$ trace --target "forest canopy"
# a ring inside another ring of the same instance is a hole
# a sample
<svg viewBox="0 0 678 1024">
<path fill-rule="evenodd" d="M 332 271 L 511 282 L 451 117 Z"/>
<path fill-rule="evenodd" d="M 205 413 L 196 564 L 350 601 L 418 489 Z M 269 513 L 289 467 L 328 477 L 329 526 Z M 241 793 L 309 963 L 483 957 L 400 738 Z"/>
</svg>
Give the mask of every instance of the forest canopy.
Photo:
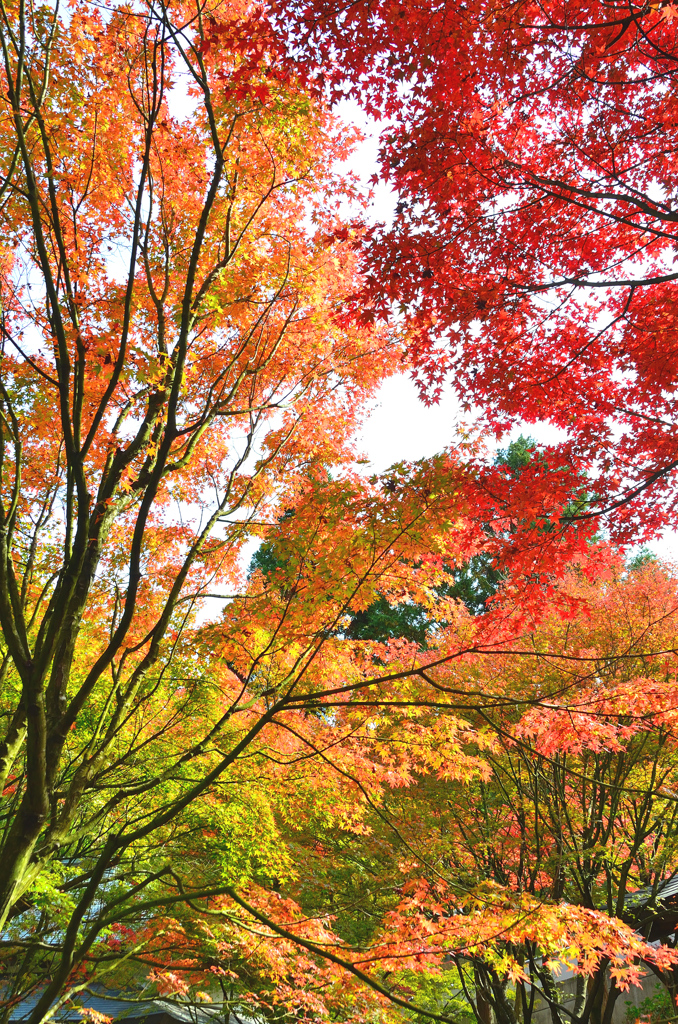
<svg viewBox="0 0 678 1024">
<path fill-rule="evenodd" d="M 678 870 L 678 574 L 637 546 L 676 526 L 675 158 L 676 12 L 672 4 L 363 0 L 341 7 L 324 0 L 17 3 L 0 6 L 0 1008 L 3 1021 L 106 1020 L 105 999 L 125 1000 L 131 1020 L 155 997 L 196 1021 L 498 1024 L 620 1024 L 628 994 L 652 974 L 654 1019 L 674 1019 L 678 984 L 674 876 Z M 430 403 L 449 385 L 475 423 L 435 456 L 369 475 L 358 430 L 383 381 L 406 371 Z M 348 168 L 361 134 L 338 116 L 345 96 L 383 124 L 377 176 L 397 195 L 392 223 L 373 223 L 369 192 Z M 561 443 L 536 444 L 529 428 L 544 421 L 561 429 Z"/>
</svg>

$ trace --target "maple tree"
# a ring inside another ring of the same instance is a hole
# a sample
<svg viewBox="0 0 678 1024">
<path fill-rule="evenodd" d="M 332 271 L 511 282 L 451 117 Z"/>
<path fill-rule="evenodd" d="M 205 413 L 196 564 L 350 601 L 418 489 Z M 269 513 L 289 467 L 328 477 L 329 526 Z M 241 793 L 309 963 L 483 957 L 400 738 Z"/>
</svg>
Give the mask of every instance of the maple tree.
<svg viewBox="0 0 678 1024">
<path fill-rule="evenodd" d="M 308 775 L 294 762 L 295 787 L 285 787 L 276 811 L 275 864 L 274 897 L 261 891 L 262 873 L 242 904 L 226 902 L 206 915 L 209 943 L 199 934 L 189 949 L 174 942 L 172 980 L 190 992 L 202 991 L 215 968 L 225 971 L 241 1001 L 248 966 L 238 959 L 253 927 L 258 949 L 285 929 L 284 943 L 298 935 L 310 943 L 294 988 L 298 1005 L 314 1004 L 306 985 L 321 985 L 333 1015 L 358 1012 L 354 1002 L 345 1003 L 346 982 L 312 957 L 325 949 L 363 969 L 366 960 L 386 970 L 390 992 L 429 1012 L 455 1019 L 463 1008 L 478 1020 L 530 1021 L 547 1001 L 556 1020 L 609 1021 L 616 1003 L 639 977 L 638 959 L 673 990 L 676 958 L 669 936 L 650 928 L 651 939 L 664 936 L 659 949 L 641 937 L 657 916 L 649 905 L 639 919 L 626 900 L 639 886 L 656 884 L 672 874 L 675 861 L 675 577 L 652 561 L 626 572 L 619 557 L 609 552 L 595 563 L 603 578 L 588 580 L 580 567 L 569 571 L 566 586 L 576 611 L 567 622 L 557 612 L 532 632 L 522 652 L 486 654 L 453 661 L 435 675 L 436 684 L 455 688 L 457 714 L 465 709 L 461 735 L 477 749 L 464 770 L 450 730 L 451 722 L 421 707 L 417 719 L 380 721 L 377 759 L 367 762 L 338 742 L 336 727 L 316 718 L 314 735 L 293 723 L 295 738 L 319 745 L 323 731 L 330 742 L 322 751 L 322 765 L 306 760 Z M 291 949 L 268 965 L 285 1000 Z M 568 961 L 576 964 L 574 993 L 562 992 L 557 974 Z M 211 932 L 220 921 L 245 930 L 225 938 Z M 374 779 L 389 757 L 387 787 Z M 277 791 L 269 771 L 264 788 L 269 801 Z M 269 998 L 249 993 L 250 1006 L 260 1007 Z M 158 949 L 140 953 L 143 963 L 154 963 Z M 357 786 L 365 799 L 356 806 L 349 795 Z M 422 743 L 429 731 L 438 731 L 431 749 Z M 355 707 L 343 707 L 355 730 Z M 356 816 L 348 827 L 341 808 Z M 336 985 L 341 985 L 341 1004 L 335 1007 Z M 257 840 L 250 835 L 246 848 L 257 849 Z M 265 591 L 278 589 L 268 577 Z M 284 578 L 294 575 L 287 561 Z"/>
<path fill-rule="evenodd" d="M 618 539 L 634 542 L 676 522 L 675 374 L 676 124 L 675 113 L 678 49 L 676 5 L 564 0 L 546 3 L 442 0 L 434 4 L 380 0 L 339 9 L 324 0 L 295 5 L 292 35 L 332 60 L 331 85 L 351 91 L 376 118 L 384 118 L 379 175 L 395 190 L 397 201 L 392 224 L 377 225 L 365 241 L 365 265 L 371 277 L 359 300 L 367 316 L 388 318 L 394 309 L 409 327 L 413 366 L 426 396 L 435 402 L 446 379 L 478 421 L 500 435 L 517 420 L 548 421 L 564 432 L 547 456 L 548 484 L 536 466 L 530 493 L 511 497 L 517 509 L 571 522 L 563 496 L 583 472 L 592 479 L 587 504 L 576 513 L 605 523 Z"/>
<path fill-rule="evenodd" d="M 335 32 L 336 56 L 307 47 L 314 7 L 259 10 L 241 2 L 42 7 L 17 2 L 0 8 L 1 75 L 0 444 L 1 807 L 0 944 L 5 1012 L 34 992 L 33 1024 L 97 981 L 131 979 L 200 1004 L 219 989 L 226 1008 L 248 1000 L 257 1013 L 323 1019 L 384 1019 L 401 1011 L 445 1019 L 441 1006 L 417 999 L 456 956 L 492 968 L 503 986 L 528 984 L 515 948 L 531 942 L 541 957 L 579 951 L 582 976 L 601 977 L 609 960 L 620 988 L 634 981 L 640 959 L 668 977 L 678 957 L 667 945 L 656 949 L 606 906 L 549 901 L 499 880 L 489 887 L 432 872 L 388 815 L 409 792 L 418 828 L 441 793 L 489 785 L 502 741 L 532 743 L 535 758 L 569 752 L 575 729 L 580 761 L 604 744 L 632 755 L 636 734 L 672 728 L 671 579 L 657 582 L 651 622 L 616 626 L 634 655 L 665 672 L 612 673 L 602 690 L 590 681 L 598 650 L 571 654 L 569 623 L 596 603 L 592 580 L 605 590 L 618 567 L 588 521 L 559 533 L 559 516 L 572 519 L 593 485 L 574 449 L 562 450 L 553 475 L 548 453 L 533 452 L 519 471 L 506 460 L 479 474 L 480 444 L 466 443 L 436 458 L 368 479 L 356 468 L 354 435 L 367 401 L 384 378 L 402 365 L 403 336 L 426 373 L 426 336 L 443 271 L 429 261 L 415 283 L 387 274 L 381 299 L 360 255 L 392 252 L 393 238 L 341 213 L 362 200 L 356 185 L 337 170 L 356 136 L 331 114 L 332 89 L 351 66 L 367 96 L 377 80 L 358 75 L 358 61 L 380 59 L 388 18 L 342 62 L 342 31 L 365 12 L 358 5 Z M 406 117 L 416 101 L 437 109 L 418 87 L 402 94 L 396 65 L 383 93 Z M 367 886 L 352 909 L 347 894 L 356 866 L 388 877 L 376 897 Z M 414 267 L 427 236 L 419 221 L 400 240 Z M 546 684 L 572 658 L 586 666 L 565 691 Z M 524 664 L 545 665 L 545 685 L 523 698 Z M 404 287 L 404 321 L 379 323 Z M 474 565 L 495 573 L 488 589 L 468 587 Z M 423 12 L 410 9 L 395 65 Z M 259 540 L 264 545 L 249 577 L 242 558 Z M 631 655 L 623 643 L 603 660 L 624 666 Z M 359 624 L 377 609 L 389 620 L 365 631 Z M 485 602 L 500 577 L 507 580 L 496 600 Z"/>
<path fill-rule="evenodd" d="M 337 912 L 336 896 L 345 886 L 372 923 L 383 915 L 397 921 L 401 955 L 418 919 L 432 949 L 443 949 L 460 976 L 442 971 L 424 1004 L 456 1017 L 461 1005 L 452 998 L 455 988 L 477 1020 L 529 1021 L 549 1005 L 553 1020 L 608 1021 L 639 969 L 619 956 L 633 929 L 672 950 L 675 920 L 649 897 L 675 869 L 676 827 L 675 798 L 675 579 L 655 562 L 643 563 L 628 572 L 614 556 L 602 581 L 591 582 L 577 570 L 568 574 L 567 588 L 581 610 L 566 623 L 557 614 L 534 631 L 522 656 L 500 654 L 481 665 L 457 661 L 452 672 L 458 685 L 471 672 L 476 680 L 492 678 L 497 698 L 493 708 L 488 695 L 479 715 L 469 699 L 469 719 L 477 719 L 497 737 L 483 752 L 487 770 L 462 783 L 421 777 L 413 787 L 387 793 L 371 838 L 352 851 L 348 870 L 331 864 L 321 869 L 317 895 Z M 672 956 L 647 946 L 637 954 L 675 997 L 675 968 Z M 409 972 L 399 982 L 421 1002 L 422 982 Z M 330 831 L 321 836 L 322 844 L 340 851 L 345 840 Z M 576 968 L 570 987 L 563 992 L 558 976 L 570 965 Z M 646 901 L 635 905 L 630 894 L 645 890 Z M 524 711 L 539 693 L 539 709 Z M 314 856 L 321 863 L 328 858 L 322 848 Z"/>
<path fill-rule="evenodd" d="M 596 665 L 584 674 L 577 665 L 556 659 L 550 663 L 507 661 L 497 669 L 510 680 L 508 691 L 524 698 L 533 690 L 577 687 L 579 698 L 565 709 L 557 698 L 552 712 L 503 713 L 498 725 L 508 741 L 487 755 L 493 774 L 448 802 L 453 839 L 447 842 L 458 874 L 468 883 L 486 880 L 549 903 L 563 901 L 622 919 L 648 938 L 674 947 L 672 911 L 663 911 L 658 894 L 663 880 L 674 875 L 676 842 L 675 777 L 675 714 L 672 687 L 666 680 L 673 658 L 675 624 L 671 613 L 674 582 L 660 565 L 647 560 L 628 572 L 613 569 L 604 587 L 573 577 L 568 584 L 573 594 L 587 595 L 587 613 L 566 624 L 556 619 L 544 624 L 533 637 L 536 650 L 554 646 L 555 634 L 568 633 L 562 654 L 597 653 Z M 579 974 L 564 992 L 530 940 L 513 949 L 544 994 L 553 1019 L 611 1020 L 623 992 L 604 960 L 587 979 Z M 540 1006 L 534 988 L 510 984 L 482 957 L 475 965 L 476 984 L 485 1005 L 494 1007 L 497 1019 L 530 1019 Z M 638 637 L 650 634 L 656 649 L 670 649 L 669 660 L 634 657 Z M 675 969 L 671 964 L 659 965 L 646 961 L 675 1001 Z M 627 704 L 629 693 L 649 694 L 646 713 Z"/>
<path fill-rule="evenodd" d="M 294 767 L 318 760 L 316 788 L 346 829 L 361 829 L 361 786 L 329 784 L 322 748 L 339 745 L 348 769 L 378 788 L 401 784 L 415 764 L 437 766 L 447 750 L 460 777 L 478 767 L 454 715 L 441 721 L 428 742 L 412 753 L 397 746 L 399 723 L 422 707 L 448 704 L 419 674 L 408 643 L 375 651 L 346 643 L 338 628 L 345 616 L 383 597 L 433 607 L 445 572 L 481 543 L 461 485 L 468 473 L 452 455 L 369 482 L 352 471 L 353 435 L 366 398 L 398 364 L 401 348 L 386 330 L 357 327 L 343 312 L 344 299 L 359 286 L 356 256 L 339 208 L 356 193 L 334 168 L 350 147 L 353 134 L 334 120 L 320 94 L 288 63 L 256 10 L 226 3 L 207 13 L 199 6 L 26 8 L 22 3 L 2 8 L 2 310 L 0 604 L 2 635 L 1 849 L 0 906 L 5 1010 L 36 990 L 35 1024 L 97 978 L 103 979 L 174 926 L 160 917 L 237 893 L 253 877 L 273 883 L 275 820 L 266 788 L 296 808 L 302 788 Z M 286 549 L 275 587 L 257 575 L 246 587 L 240 556 L 246 541 L 264 536 Z M 449 600 L 446 660 L 479 640 Z M 387 997 L 390 992 L 352 964 L 349 952 L 334 964 Z M 212 625 L 200 625 L 208 595 L 230 603 Z M 254 763 L 273 777 L 250 800 L 246 791 Z M 252 905 L 268 906 L 262 886 Z"/>
</svg>

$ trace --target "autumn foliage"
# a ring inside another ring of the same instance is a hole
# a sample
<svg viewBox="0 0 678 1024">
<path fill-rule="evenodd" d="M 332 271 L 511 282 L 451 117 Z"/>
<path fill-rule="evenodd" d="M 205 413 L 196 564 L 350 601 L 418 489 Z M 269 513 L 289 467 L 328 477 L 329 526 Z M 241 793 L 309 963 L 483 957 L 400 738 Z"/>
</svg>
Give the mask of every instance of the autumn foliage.
<svg viewBox="0 0 678 1024">
<path fill-rule="evenodd" d="M 674 999 L 678 993 L 678 949 L 660 888 L 677 868 L 676 572 L 615 548 L 674 524 L 673 193 L 674 8 L 670 5 L 405 4 L 389 0 L 338 9 L 322 1 L 256 7 L 242 2 L 27 5 L 0 8 L 0 783 L 0 1002 L 9 1014 L 31 997 L 29 1024 L 41 1024 L 76 997 L 92 1024 L 91 993 L 150 994 L 263 1019 L 386 1021 L 407 1018 L 531 1024 L 548 1006 L 554 1024 L 610 1024 L 621 995 L 651 970 Z M 432 402 L 447 379 L 479 421 L 437 457 L 369 476 L 355 436 L 380 383 L 408 366 Z M 393 224 L 370 224 L 364 188 L 345 168 L 359 134 L 338 117 L 336 102 L 347 93 L 385 122 L 380 173 L 398 192 Z M 523 440 L 519 460 L 493 455 L 492 441 L 518 420 L 548 420 L 567 433 L 551 448 Z M 464 585 L 485 571 L 481 602 Z M 567 969 L 574 982 L 567 996 L 557 976 Z"/>
<path fill-rule="evenodd" d="M 472 3 L 406 4 L 387 2 L 353 5 L 347 13 L 321 2 L 297 11 L 301 31 L 326 53 L 340 51 L 340 73 L 356 81 L 370 111 L 390 119 L 382 134 L 380 175 L 396 189 L 399 197 L 392 225 L 375 227 L 366 243 L 367 286 L 364 295 L 371 316 L 387 319 L 395 307 L 408 322 L 413 365 L 426 395 L 435 400 L 446 378 L 469 408 L 475 402 L 487 427 L 500 433 L 519 419 L 548 421 L 563 430 L 563 439 L 547 459 L 552 484 L 564 469 L 596 477 L 587 505 L 578 515 L 603 516 L 616 536 L 628 542 L 675 521 L 675 468 L 673 396 L 675 381 L 675 101 L 678 40 L 672 3 Z M 537 474 L 532 488 L 543 495 L 544 479 Z"/>
</svg>

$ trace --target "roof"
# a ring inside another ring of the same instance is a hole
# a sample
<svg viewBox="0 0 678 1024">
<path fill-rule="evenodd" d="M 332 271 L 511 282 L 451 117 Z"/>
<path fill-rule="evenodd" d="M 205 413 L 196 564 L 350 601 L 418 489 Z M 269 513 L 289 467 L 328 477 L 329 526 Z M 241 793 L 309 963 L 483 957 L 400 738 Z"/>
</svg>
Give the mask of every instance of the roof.
<svg viewBox="0 0 678 1024">
<path fill-rule="evenodd" d="M 663 904 L 678 897 L 678 874 L 656 886 L 647 886 L 626 895 L 623 905 L 630 911 L 643 908 L 649 904 Z"/>
<path fill-rule="evenodd" d="M 75 996 L 57 1011 L 51 1019 L 57 1022 L 83 1022 L 83 1009 L 89 1009 L 118 1021 L 135 1021 L 155 1018 L 159 1024 L 161 1020 L 168 1022 L 175 1021 L 185 1024 L 205 1024 L 214 1020 L 217 1015 L 223 1019 L 222 1008 L 167 1001 L 160 998 L 144 1000 L 138 1000 L 131 995 L 127 998 L 120 992 L 108 994 L 83 992 Z M 37 992 L 25 998 L 10 1010 L 9 1019 L 13 1024 L 28 1020 L 36 1006 L 41 994 Z M 238 1016 L 232 1012 L 233 1021 L 238 1021 Z"/>
<path fill-rule="evenodd" d="M 642 934 L 647 940 L 664 939 L 678 930 L 678 874 L 654 886 L 650 885 L 628 894 L 624 900 L 623 919 Z"/>
</svg>

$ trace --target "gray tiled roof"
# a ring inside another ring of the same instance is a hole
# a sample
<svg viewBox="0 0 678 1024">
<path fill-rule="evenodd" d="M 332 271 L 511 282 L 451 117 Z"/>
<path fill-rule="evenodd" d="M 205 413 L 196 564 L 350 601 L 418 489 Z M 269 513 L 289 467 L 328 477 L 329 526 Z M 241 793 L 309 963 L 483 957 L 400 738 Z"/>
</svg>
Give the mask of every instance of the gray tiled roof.
<svg viewBox="0 0 678 1024">
<path fill-rule="evenodd" d="M 624 900 L 625 908 L 631 911 L 638 910 L 651 903 L 656 903 L 660 905 L 673 898 L 678 897 L 678 874 L 666 881 L 659 883 L 655 890 L 653 886 L 646 886 L 634 892 L 627 894 Z"/>
<path fill-rule="evenodd" d="M 224 1015 L 220 1007 L 200 1006 L 170 1002 L 162 999 L 136 1000 L 131 996 L 125 1000 L 123 993 L 107 995 L 92 993 L 80 993 L 58 1010 L 52 1018 L 55 1022 L 83 1022 L 82 1009 L 87 1008 L 110 1017 L 115 1021 L 134 1020 L 163 1015 L 183 1024 L 207 1024 L 219 1018 L 223 1021 Z M 10 1010 L 9 1019 L 14 1024 L 27 1020 L 36 1006 L 40 995 L 39 991 L 27 997 Z M 236 1013 L 229 1016 L 236 1018 Z"/>
</svg>

